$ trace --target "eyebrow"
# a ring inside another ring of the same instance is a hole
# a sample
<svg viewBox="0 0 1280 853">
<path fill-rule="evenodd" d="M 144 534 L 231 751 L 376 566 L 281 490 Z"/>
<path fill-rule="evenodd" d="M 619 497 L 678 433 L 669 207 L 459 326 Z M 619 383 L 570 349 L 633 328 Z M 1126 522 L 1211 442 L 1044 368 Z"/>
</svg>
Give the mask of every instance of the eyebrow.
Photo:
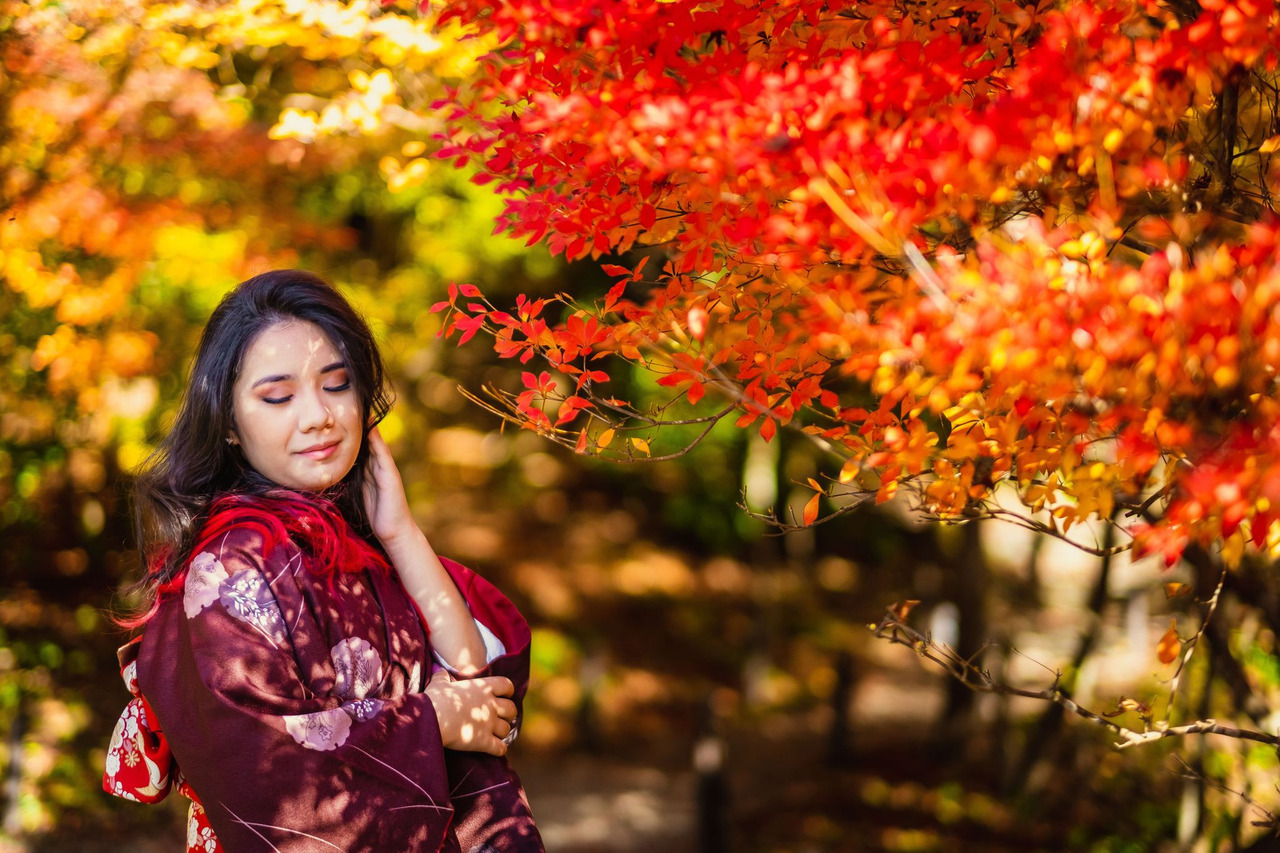
<svg viewBox="0 0 1280 853">
<path fill-rule="evenodd" d="M 293 379 L 292 374 L 278 374 L 264 377 L 254 382 L 251 387 L 251 390 L 265 384 L 282 381 L 287 381 Z M 327 374 L 347 367 L 345 361 L 339 361 L 330 364 L 324 367 L 319 371 L 321 375 Z"/>
</svg>

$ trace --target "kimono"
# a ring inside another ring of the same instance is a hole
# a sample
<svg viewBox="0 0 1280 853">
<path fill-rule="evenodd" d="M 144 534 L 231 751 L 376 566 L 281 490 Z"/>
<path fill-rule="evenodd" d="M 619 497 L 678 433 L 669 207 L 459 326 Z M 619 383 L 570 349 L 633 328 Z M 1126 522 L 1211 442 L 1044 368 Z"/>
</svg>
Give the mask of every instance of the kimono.
<svg viewBox="0 0 1280 853">
<path fill-rule="evenodd" d="M 122 674 L 134 697 L 121 716 L 108 751 L 103 787 L 112 794 L 155 803 L 174 788 L 191 798 L 187 851 L 444 851 L 448 853 L 542 853 L 543 847 L 520 782 L 505 757 L 443 748 L 432 702 L 422 690 L 441 661 L 432 657 L 428 628 L 395 574 L 371 547 L 363 546 L 369 566 L 319 573 L 313 563 L 324 549 L 296 541 L 307 520 L 288 528 L 268 501 L 211 514 L 179 588 L 162 597 L 142 636 L 121 650 Z M 515 607 L 493 586 L 458 563 L 441 558 L 484 635 L 491 659 L 477 676 L 503 675 L 516 685 L 514 700 L 520 710 L 528 679 L 530 631 Z M 358 539 L 344 523 L 338 534 Z"/>
</svg>

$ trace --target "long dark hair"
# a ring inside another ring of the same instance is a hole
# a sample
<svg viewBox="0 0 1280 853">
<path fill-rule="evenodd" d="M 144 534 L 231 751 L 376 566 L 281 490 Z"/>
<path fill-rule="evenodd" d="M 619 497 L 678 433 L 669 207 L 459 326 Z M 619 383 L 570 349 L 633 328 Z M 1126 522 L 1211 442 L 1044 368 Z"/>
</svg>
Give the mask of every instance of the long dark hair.
<svg viewBox="0 0 1280 853">
<path fill-rule="evenodd" d="M 367 324 L 338 291 L 321 277 L 299 269 L 267 272 L 242 282 L 222 299 L 204 328 L 174 427 L 136 476 L 134 509 L 138 549 L 143 559 L 144 577 L 132 589 L 142 599 L 133 614 L 116 620 L 128 628 L 146 623 L 158 605 L 160 594 L 182 577 L 188 559 L 215 500 L 230 495 L 267 497 L 284 491 L 249 466 L 239 448 L 226 442 L 233 429 L 233 390 L 247 349 L 262 331 L 285 320 L 306 320 L 321 329 L 343 356 L 361 408 L 366 431 L 383 419 L 390 407 L 382 360 Z M 361 536 L 371 537 L 362 497 L 368 442 L 364 440 L 352 470 L 323 496 Z"/>
</svg>

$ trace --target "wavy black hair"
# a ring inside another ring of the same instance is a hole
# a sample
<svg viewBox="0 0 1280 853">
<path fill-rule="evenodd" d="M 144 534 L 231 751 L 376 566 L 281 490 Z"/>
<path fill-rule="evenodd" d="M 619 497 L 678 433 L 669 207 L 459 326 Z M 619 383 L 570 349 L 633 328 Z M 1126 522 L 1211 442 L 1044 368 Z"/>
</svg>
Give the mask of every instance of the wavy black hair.
<svg viewBox="0 0 1280 853">
<path fill-rule="evenodd" d="M 233 391 L 247 349 L 264 330 L 290 320 L 308 321 L 323 331 L 343 357 L 363 415 L 365 434 L 388 413 L 391 403 L 381 357 L 367 323 L 331 284 L 309 271 L 281 270 L 259 274 L 239 284 L 221 300 L 204 328 L 174 427 L 141 469 L 134 486 L 134 511 L 137 542 L 145 572 L 132 589 L 142 600 L 133 615 L 116 619 L 125 628 L 143 625 L 155 611 L 161 593 L 183 575 L 184 567 L 214 501 L 230 494 L 265 496 L 281 488 L 250 467 L 239 448 L 226 442 L 233 430 Z M 323 494 L 361 536 L 372 538 L 362 498 L 368 442 L 364 440 L 351 472 Z"/>
</svg>

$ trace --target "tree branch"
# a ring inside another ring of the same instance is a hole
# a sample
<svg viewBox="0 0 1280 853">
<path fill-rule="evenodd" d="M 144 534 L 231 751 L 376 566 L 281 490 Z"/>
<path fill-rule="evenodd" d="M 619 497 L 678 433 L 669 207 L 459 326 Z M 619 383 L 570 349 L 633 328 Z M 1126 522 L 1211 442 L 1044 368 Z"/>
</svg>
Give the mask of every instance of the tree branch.
<svg viewBox="0 0 1280 853">
<path fill-rule="evenodd" d="M 1054 703 L 1082 718 L 1109 731 L 1118 738 L 1114 746 L 1121 749 L 1142 745 L 1172 737 L 1213 734 L 1280 747 L 1280 736 L 1221 724 L 1213 719 L 1205 719 L 1172 728 L 1162 721 L 1150 725 L 1150 710 L 1141 704 L 1130 700 L 1122 700 L 1116 712 L 1104 715 L 1079 705 L 1060 686 L 1061 673 L 1057 671 L 1052 687 L 1036 690 L 1019 688 L 998 681 L 987 671 L 969 659 L 963 658 L 946 645 L 935 643 L 931 637 L 912 628 L 903 621 L 910 607 L 900 602 L 877 624 L 870 626 L 876 637 L 911 648 L 919 656 L 932 662 L 969 688 L 978 692 L 1025 697 Z M 1144 729 L 1139 731 L 1106 718 L 1129 710 L 1137 711 L 1144 721 Z"/>
</svg>

